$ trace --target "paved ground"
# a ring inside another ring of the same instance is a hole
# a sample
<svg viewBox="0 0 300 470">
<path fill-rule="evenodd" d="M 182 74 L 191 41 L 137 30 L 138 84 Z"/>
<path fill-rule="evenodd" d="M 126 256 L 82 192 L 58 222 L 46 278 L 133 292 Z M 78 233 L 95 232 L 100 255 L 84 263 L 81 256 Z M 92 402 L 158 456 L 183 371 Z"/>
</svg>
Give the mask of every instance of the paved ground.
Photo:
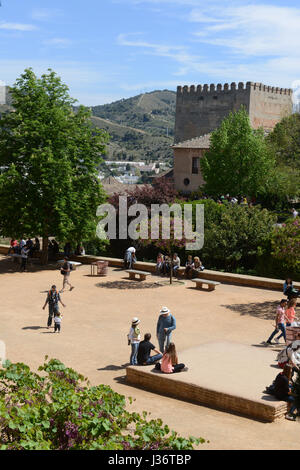
<svg viewBox="0 0 300 470">
<path fill-rule="evenodd" d="M 299 449 L 299 424 L 285 420 L 267 424 L 147 392 L 126 385 L 124 378 L 130 352 L 127 342 L 127 335 L 132 317 L 137 316 L 141 319 L 141 333 L 151 332 L 156 346 L 155 331 L 156 323 L 160 308 L 167 305 L 177 318 L 177 328 L 172 337 L 179 352 L 208 342 L 236 342 L 253 347 L 253 352 L 262 347 L 261 342 L 272 332 L 274 312 L 282 293 L 271 291 L 237 286 L 221 285 L 213 292 L 197 291 L 190 282 L 183 285 L 158 287 L 153 283 L 158 279 L 153 277 L 144 283 L 136 283 L 127 280 L 127 273 L 110 267 L 106 278 L 90 277 L 90 266 L 82 266 L 71 274 L 74 291 L 63 293 L 63 300 L 67 305 L 66 309 L 61 309 L 63 313 L 62 332 L 59 336 L 46 329 L 47 311 L 42 310 L 47 290 L 54 283 L 61 287 L 62 277 L 58 270 L 32 268 L 33 272 L 23 273 L 15 272 L 15 264 L 0 256 L 0 292 L 1 296 L 0 337 L 6 344 L 8 357 L 13 361 L 22 361 L 36 368 L 43 360 L 44 356 L 55 357 L 86 375 L 93 384 L 103 383 L 108 384 L 117 392 L 136 398 L 131 408 L 138 411 L 147 410 L 183 435 L 201 436 L 210 441 L 199 447 L 203 449 Z M 277 352 L 274 347 L 274 360 L 268 365 L 277 374 L 275 359 Z M 270 369 L 266 370 L 266 385 L 269 385 Z M 210 374 L 215 364 L 210 362 L 207 366 Z"/>
</svg>

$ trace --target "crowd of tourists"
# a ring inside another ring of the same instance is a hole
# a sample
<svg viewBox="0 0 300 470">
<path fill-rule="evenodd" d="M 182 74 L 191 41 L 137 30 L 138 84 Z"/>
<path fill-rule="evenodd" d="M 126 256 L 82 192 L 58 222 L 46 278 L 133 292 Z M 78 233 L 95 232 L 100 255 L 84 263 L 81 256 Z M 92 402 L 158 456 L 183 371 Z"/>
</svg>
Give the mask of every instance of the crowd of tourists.
<svg viewBox="0 0 300 470">
<path fill-rule="evenodd" d="M 155 369 L 160 370 L 164 373 L 176 373 L 187 369 L 183 363 L 179 364 L 175 344 L 171 341 L 172 333 L 176 328 L 176 320 L 167 307 L 163 307 L 160 311 L 156 326 L 156 334 L 159 345 L 159 350 L 151 341 L 151 333 L 146 333 L 143 340 L 141 342 L 140 320 L 135 316 L 132 321 L 128 336 L 128 343 L 131 347 L 130 364 L 133 365 L 151 365 L 155 364 Z M 154 352 L 153 356 L 150 354 Z"/>
<path fill-rule="evenodd" d="M 296 417 L 300 410 L 298 410 L 295 401 L 293 376 L 295 372 L 300 373 L 300 340 L 296 340 L 288 343 L 277 355 L 277 362 L 279 367 L 283 369 L 276 377 L 273 383 L 266 388 L 265 392 L 274 396 L 279 400 L 286 401 L 289 405 L 289 410 L 285 417 L 289 420 L 295 421 Z M 283 288 L 283 293 L 287 298 L 282 299 L 277 307 L 275 321 L 275 326 L 274 330 L 264 344 L 267 345 L 272 345 L 273 337 L 276 344 L 279 344 L 279 340 L 283 338 L 284 342 L 287 343 L 287 327 L 300 327 L 300 323 L 296 315 L 297 298 L 300 297 L 300 291 L 294 287 L 292 279 L 288 278 L 285 282 Z"/>
</svg>

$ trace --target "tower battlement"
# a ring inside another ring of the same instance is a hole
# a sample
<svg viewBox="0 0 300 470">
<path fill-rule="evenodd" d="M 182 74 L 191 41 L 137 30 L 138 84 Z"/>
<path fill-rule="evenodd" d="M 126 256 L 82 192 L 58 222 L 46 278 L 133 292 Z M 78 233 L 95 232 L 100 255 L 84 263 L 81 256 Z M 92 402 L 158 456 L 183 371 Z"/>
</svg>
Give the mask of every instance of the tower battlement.
<svg viewBox="0 0 300 470">
<path fill-rule="evenodd" d="M 177 96 L 188 94 L 193 95 L 199 95 L 211 93 L 216 93 L 236 91 L 243 91 L 247 92 L 252 89 L 264 92 L 280 94 L 292 96 L 293 90 L 288 88 L 284 88 L 274 87 L 262 84 L 263 83 L 249 82 L 246 83 L 242 82 L 237 83 L 233 81 L 231 84 L 227 83 L 223 84 L 211 84 L 184 86 L 177 86 Z"/>
<path fill-rule="evenodd" d="M 237 111 L 244 105 L 249 115 L 253 128 L 257 128 L 262 127 L 266 130 L 271 130 L 284 117 L 292 113 L 293 105 L 293 90 L 289 88 L 283 88 L 268 86 L 261 83 L 253 82 L 234 82 L 222 84 L 211 84 L 184 86 L 178 86 L 177 91 L 175 129 L 175 143 L 181 142 L 207 134 L 219 127 L 222 121 L 230 112 Z"/>
</svg>

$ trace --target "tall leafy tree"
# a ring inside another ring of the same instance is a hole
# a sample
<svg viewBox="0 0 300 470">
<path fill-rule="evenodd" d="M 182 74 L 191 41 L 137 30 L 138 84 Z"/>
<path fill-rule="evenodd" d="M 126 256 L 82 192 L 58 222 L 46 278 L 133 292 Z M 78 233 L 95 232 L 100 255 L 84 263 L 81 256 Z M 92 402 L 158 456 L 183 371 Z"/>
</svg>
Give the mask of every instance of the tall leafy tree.
<svg viewBox="0 0 300 470">
<path fill-rule="evenodd" d="M 287 165 L 293 169 L 300 171 L 300 113 L 296 113 L 282 119 L 275 127 L 268 137 L 268 140 L 273 147 L 275 152 L 277 161 L 279 165 Z"/>
<path fill-rule="evenodd" d="M 238 112 L 230 113 L 228 117 L 223 120 L 220 127 L 213 132 L 211 136 L 211 145 L 209 150 L 201 160 L 201 165 L 202 173 L 206 183 L 204 189 L 208 194 L 215 195 L 226 193 L 233 195 L 244 195 L 255 196 L 260 193 L 262 189 L 268 181 L 275 165 L 275 159 L 273 153 L 269 149 L 262 130 L 253 130 L 246 110 L 242 107 Z"/>
<path fill-rule="evenodd" d="M 89 110 L 81 105 L 74 113 L 73 106 L 75 101 L 69 96 L 68 88 L 52 70 L 38 78 L 31 69 L 26 69 L 11 89 L 13 111 L 2 116 L 0 122 L 0 233 L 5 236 L 32 236 L 37 235 L 43 237 L 43 262 L 47 262 L 48 236 L 55 236 L 61 239 L 70 239 L 78 241 L 96 232 L 96 208 L 103 201 L 105 196 L 97 177 L 97 167 L 105 150 L 105 144 L 108 140 L 108 134 L 101 130 L 92 127 Z"/>
</svg>

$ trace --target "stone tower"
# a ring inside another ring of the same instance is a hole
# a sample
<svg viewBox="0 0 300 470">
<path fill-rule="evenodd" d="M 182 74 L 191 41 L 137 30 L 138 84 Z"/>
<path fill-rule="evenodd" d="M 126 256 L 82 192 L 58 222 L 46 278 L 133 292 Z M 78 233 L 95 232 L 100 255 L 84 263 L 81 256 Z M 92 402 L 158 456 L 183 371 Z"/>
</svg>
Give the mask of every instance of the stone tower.
<svg viewBox="0 0 300 470">
<path fill-rule="evenodd" d="M 175 144 L 210 133 L 220 125 L 222 121 L 230 112 L 239 110 L 242 105 L 244 105 L 249 114 L 253 128 L 257 128 L 262 127 L 266 130 L 271 130 L 284 117 L 292 113 L 293 107 L 292 95 L 293 93 L 292 89 L 278 88 L 264 85 L 260 83 L 247 82 L 245 86 L 241 81 L 238 85 L 235 83 L 214 86 L 214 84 L 201 86 L 178 86 L 177 91 L 175 129 Z"/>
</svg>

